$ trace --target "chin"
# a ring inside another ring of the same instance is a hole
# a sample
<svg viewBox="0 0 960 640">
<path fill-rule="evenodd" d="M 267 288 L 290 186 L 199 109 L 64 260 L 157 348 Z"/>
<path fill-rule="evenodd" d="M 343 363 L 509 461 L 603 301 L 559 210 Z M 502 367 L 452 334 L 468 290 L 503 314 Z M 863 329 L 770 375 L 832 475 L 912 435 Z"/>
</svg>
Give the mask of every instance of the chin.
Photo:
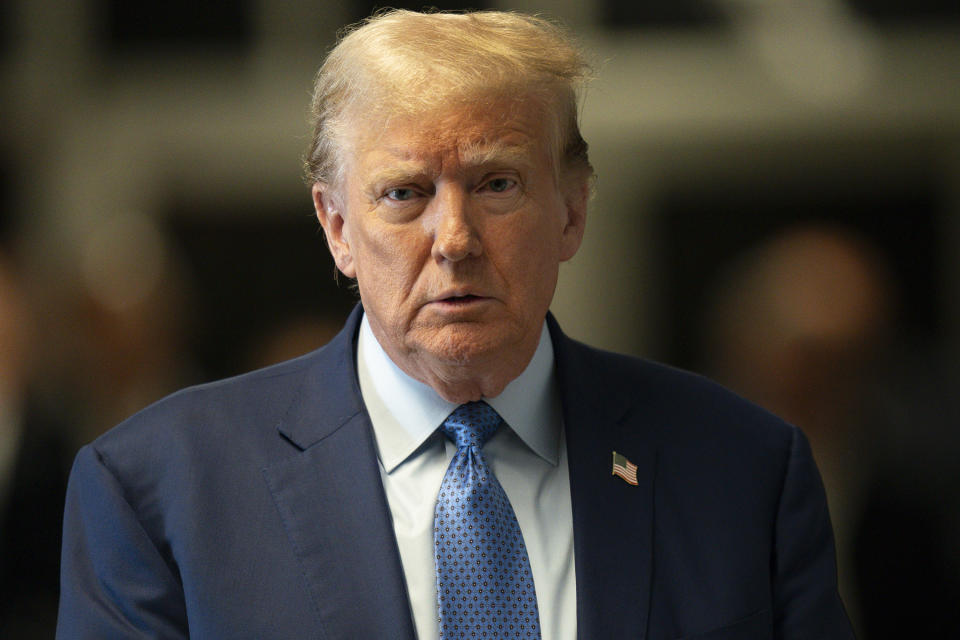
<svg viewBox="0 0 960 640">
<path fill-rule="evenodd" d="M 517 334 L 469 323 L 462 325 L 447 326 L 433 332 L 417 341 L 418 345 L 417 350 L 428 353 L 435 360 L 454 366 L 469 366 L 473 364 L 482 364 L 492 359 L 503 360 L 521 342 Z"/>
</svg>

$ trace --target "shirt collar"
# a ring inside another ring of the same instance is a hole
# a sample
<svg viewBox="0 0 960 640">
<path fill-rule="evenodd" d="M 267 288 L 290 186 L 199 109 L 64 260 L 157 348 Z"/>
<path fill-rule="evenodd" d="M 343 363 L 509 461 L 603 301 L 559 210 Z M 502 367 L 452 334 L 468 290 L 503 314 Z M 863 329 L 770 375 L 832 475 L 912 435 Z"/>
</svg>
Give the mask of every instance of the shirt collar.
<svg viewBox="0 0 960 640">
<path fill-rule="evenodd" d="M 444 400 L 431 387 L 407 375 L 389 357 L 376 339 L 364 314 L 357 342 L 357 368 L 362 396 L 373 425 L 380 460 L 387 473 L 391 472 L 426 442 L 457 405 Z M 509 383 L 499 396 L 485 399 L 501 416 L 526 445 L 539 456 L 554 465 L 558 464 L 561 420 L 560 402 L 554 374 L 554 353 L 548 330 L 544 322 L 538 346 L 531 361 L 521 375 Z"/>
</svg>

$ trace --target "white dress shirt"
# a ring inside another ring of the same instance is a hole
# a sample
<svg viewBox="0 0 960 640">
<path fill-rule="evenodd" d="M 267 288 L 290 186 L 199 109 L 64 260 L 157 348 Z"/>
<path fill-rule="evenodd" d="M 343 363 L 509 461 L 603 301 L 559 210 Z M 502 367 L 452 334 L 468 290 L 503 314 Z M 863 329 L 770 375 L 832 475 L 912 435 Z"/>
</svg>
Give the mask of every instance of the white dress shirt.
<svg viewBox="0 0 960 640">
<path fill-rule="evenodd" d="M 568 467 L 559 396 L 554 375 L 554 353 L 545 323 L 539 345 L 528 367 L 495 398 L 484 398 L 510 426 L 499 430 L 483 447 L 484 456 L 511 501 L 524 538 L 534 578 L 543 639 L 568 640 L 576 639 L 576 602 L 572 520 Z M 434 510 L 439 487 L 457 447 L 436 430 L 457 406 L 443 399 L 430 387 L 414 379 L 397 367 L 378 343 L 364 315 L 357 345 L 357 368 L 362 396 L 374 428 L 380 467 L 406 581 L 414 624 L 419 640 L 438 640 L 439 632 L 433 545 Z"/>
</svg>

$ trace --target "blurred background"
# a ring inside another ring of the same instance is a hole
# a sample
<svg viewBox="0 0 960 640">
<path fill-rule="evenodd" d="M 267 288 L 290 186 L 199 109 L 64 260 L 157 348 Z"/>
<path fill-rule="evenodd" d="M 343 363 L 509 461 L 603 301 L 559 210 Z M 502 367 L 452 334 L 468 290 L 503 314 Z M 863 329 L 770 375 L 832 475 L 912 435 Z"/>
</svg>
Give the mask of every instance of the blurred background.
<svg viewBox="0 0 960 640">
<path fill-rule="evenodd" d="M 505 8 L 546 12 L 570 25 L 592 53 L 598 75 L 585 102 L 582 124 L 598 176 L 585 245 L 563 272 L 553 309 L 568 333 L 587 342 L 704 372 L 805 429 L 823 473 L 837 534 L 842 592 L 861 638 L 960 637 L 960 366 L 960 2 L 932 0 L 633 0 L 440 2 L 439 8 Z M 131 2 L 124 0 L 5 0 L 0 6 L 0 521 L 0 638 L 50 638 L 55 611 L 60 517 L 66 475 L 75 449 L 131 413 L 181 386 L 245 371 L 315 348 L 330 339 L 355 301 L 350 291 L 338 286 L 300 174 L 311 79 L 340 27 L 368 15 L 374 6 L 364 1 L 254 0 Z"/>
</svg>

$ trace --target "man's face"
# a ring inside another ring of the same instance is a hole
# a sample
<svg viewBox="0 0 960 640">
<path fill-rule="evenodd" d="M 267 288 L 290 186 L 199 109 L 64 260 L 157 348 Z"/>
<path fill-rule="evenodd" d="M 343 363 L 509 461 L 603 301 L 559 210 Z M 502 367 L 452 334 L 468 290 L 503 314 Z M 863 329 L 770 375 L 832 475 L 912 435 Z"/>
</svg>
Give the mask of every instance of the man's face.
<svg viewBox="0 0 960 640">
<path fill-rule="evenodd" d="M 585 175 L 567 185 L 561 171 L 558 185 L 547 135 L 548 119 L 533 101 L 516 101 L 493 108 L 450 110 L 430 117 L 394 119 L 384 128 L 355 126 L 345 143 L 343 183 L 336 193 L 317 185 L 314 190 L 315 202 L 336 262 L 343 273 L 357 279 L 362 301 L 375 335 L 394 361 L 413 376 L 423 380 L 422 366 L 483 368 L 524 358 L 520 372 L 534 351 L 556 285 L 559 263 L 574 256 L 583 234 L 587 190 Z"/>
</svg>

